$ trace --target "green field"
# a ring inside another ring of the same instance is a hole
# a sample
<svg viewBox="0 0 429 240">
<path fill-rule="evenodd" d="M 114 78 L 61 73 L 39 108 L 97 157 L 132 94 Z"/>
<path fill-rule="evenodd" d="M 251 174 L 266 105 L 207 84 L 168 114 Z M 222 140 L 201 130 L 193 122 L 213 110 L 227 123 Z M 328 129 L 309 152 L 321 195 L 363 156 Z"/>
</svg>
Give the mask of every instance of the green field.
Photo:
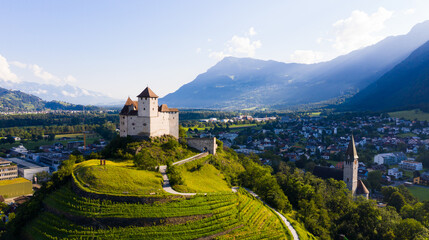
<svg viewBox="0 0 429 240">
<path fill-rule="evenodd" d="M 84 199 L 77 196 L 69 189 L 60 189 L 51 196 L 45 202 L 49 207 L 81 216 L 96 217 L 100 221 L 105 217 L 117 217 L 121 218 L 140 217 L 149 221 L 155 220 L 146 217 L 163 216 L 163 221 L 145 226 L 107 227 L 82 226 L 77 222 L 70 221 L 68 217 L 61 216 L 47 211 L 41 213 L 25 227 L 23 232 L 24 238 L 39 239 L 169 239 L 197 239 L 203 237 L 210 239 L 292 239 L 291 234 L 276 215 L 261 202 L 255 199 L 246 192 L 240 189 L 238 193 L 219 194 L 197 195 L 188 200 L 184 198 L 177 201 L 163 204 L 131 204 L 113 203 L 108 201 L 102 202 L 95 200 Z M 186 214 L 192 214 L 193 218 L 185 218 Z"/>
<path fill-rule="evenodd" d="M 419 201 L 429 201 L 429 188 L 417 186 L 411 186 L 407 188 L 409 189 L 409 190 L 417 199 L 418 197 Z"/>
<path fill-rule="evenodd" d="M 403 111 L 393 112 L 388 113 L 391 117 L 402 118 L 409 120 L 414 120 L 416 119 L 420 121 L 429 121 L 429 113 L 422 112 L 421 110 L 411 110 L 407 111 Z"/>
<path fill-rule="evenodd" d="M 8 144 L 8 143 L 4 144 L 0 144 L 0 149 L 3 149 L 8 150 L 13 147 L 19 146 L 21 144 L 28 149 L 32 150 L 37 149 L 41 146 L 47 145 L 51 145 L 58 142 L 63 144 L 63 145 L 67 146 L 67 143 L 71 141 L 75 141 L 77 139 L 65 140 L 60 140 L 62 141 L 56 140 L 58 139 L 64 136 L 70 135 L 70 134 L 66 134 L 64 135 L 57 135 L 55 140 L 39 140 L 35 141 L 31 140 L 23 142 L 16 142 L 12 144 Z M 100 137 L 96 135 L 91 135 L 93 136 L 87 136 L 86 140 L 86 144 L 91 144 L 95 142 L 97 139 L 98 141 Z M 82 138 L 78 140 L 83 140 L 83 136 L 83 135 L 79 134 L 76 135 L 81 135 L 82 137 Z M 62 136 L 58 138 L 57 137 L 57 136 Z M 73 135 L 75 135 L 75 134 L 71 134 Z"/>
<path fill-rule="evenodd" d="M 76 165 L 74 172 L 74 176 L 79 184 L 84 190 L 100 193 L 106 193 L 118 195 L 138 195 L 161 194 L 166 194 L 162 189 L 162 175 L 158 172 L 146 171 L 135 168 L 132 161 L 118 162 L 106 161 L 106 165 L 101 166 L 99 160 L 89 160 Z"/>
<path fill-rule="evenodd" d="M 200 159 L 178 166 L 178 168 L 182 176 L 184 181 L 184 185 L 177 185 L 173 188 L 180 192 L 195 192 L 199 193 L 218 192 L 230 192 L 231 190 L 227 183 L 223 174 L 217 169 L 212 165 L 206 162 L 211 156 Z"/>
<path fill-rule="evenodd" d="M 16 179 L 8 180 L 4 180 L 0 181 L 0 193 L 4 198 L 8 198 L 15 197 L 23 195 L 31 194 L 33 193 L 31 180 L 30 182 L 29 180 L 22 178 L 14 178 Z"/>
</svg>

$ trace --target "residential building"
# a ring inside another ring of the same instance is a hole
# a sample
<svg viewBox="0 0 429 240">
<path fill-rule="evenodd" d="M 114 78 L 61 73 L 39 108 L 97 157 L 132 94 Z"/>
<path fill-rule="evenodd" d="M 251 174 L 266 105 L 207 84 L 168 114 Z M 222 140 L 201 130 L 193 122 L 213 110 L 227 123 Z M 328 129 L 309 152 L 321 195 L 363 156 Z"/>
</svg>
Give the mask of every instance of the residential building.
<svg viewBox="0 0 429 240">
<path fill-rule="evenodd" d="M 397 164 L 401 161 L 406 160 L 407 158 L 405 154 L 401 152 L 396 152 L 392 153 L 386 153 L 378 154 L 374 156 L 374 163 L 376 163 L 380 165 L 384 164 L 389 165 L 393 165 Z"/>
<path fill-rule="evenodd" d="M 402 169 L 411 171 L 422 170 L 423 168 L 422 163 L 420 162 L 405 160 L 403 161 L 401 161 L 401 163 L 399 165 Z"/>
<path fill-rule="evenodd" d="M 391 176 L 395 177 L 397 179 L 401 178 L 403 175 L 404 174 L 397 169 L 399 168 L 392 168 L 388 170 L 388 175 Z"/>
<path fill-rule="evenodd" d="M 14 163 L 18 166 L 18 175 L 28 180 L 33 181 L 36 174 L 42 172 L 49 172 L 50 171 L 48 166 L 44 166 L 40 164 L 34 162 L 30 162 L 22 159 L 16 158 L 10 158 L 6 160 L 8 160 Z"/>
<path fill-rule="evenodd" d="M 2 158 L 0 158 L 0 180 L 8 180 L 13 179 L 18 177 L 18 167 L 10 161 L 8 161 Z"/>
</svg>

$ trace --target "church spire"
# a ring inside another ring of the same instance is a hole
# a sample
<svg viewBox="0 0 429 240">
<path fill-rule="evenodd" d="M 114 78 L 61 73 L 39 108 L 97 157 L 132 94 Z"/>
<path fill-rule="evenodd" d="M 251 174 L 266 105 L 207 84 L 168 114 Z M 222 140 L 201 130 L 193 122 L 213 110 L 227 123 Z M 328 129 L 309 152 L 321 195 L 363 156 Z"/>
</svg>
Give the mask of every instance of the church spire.
<svg viewBox="0 0 429 240">
<path fill-rule="evenodd" d="M 358 157 L 355 145 L 354 137 L 352 134 L 348 147 L 346 151 L 346 161 L 351 162 L 358 158 Z"/>
</svg>

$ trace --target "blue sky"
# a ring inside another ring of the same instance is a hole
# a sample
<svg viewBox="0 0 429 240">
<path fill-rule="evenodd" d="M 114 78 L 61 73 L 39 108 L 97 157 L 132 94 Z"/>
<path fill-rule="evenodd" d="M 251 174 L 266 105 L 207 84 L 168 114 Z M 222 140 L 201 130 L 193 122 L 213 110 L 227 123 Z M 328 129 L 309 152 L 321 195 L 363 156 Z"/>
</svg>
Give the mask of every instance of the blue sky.
<svg viewBox="0 0 429 240">
<path fill-rule="evenodd" d="M 354 1 L 334 0 L 270 1 L 115 1 L 20 1 L 0 1 L 0 79 L 8 81 L 29 81 L 59 85 L 69 84 L 104 93 L 119 99 L 136 96 L 147 84 L 160 96 L 174 91 L 184 84 L 189 82 L 215 64 L 225 56 L 250 57 L 268 60 L 309 63 L 329 60 L 335 57 L 372 44 L 388 36 L 407 33 L 415 24 L 429 19 L 429 1 L 422 0 Z"/>
</svg>

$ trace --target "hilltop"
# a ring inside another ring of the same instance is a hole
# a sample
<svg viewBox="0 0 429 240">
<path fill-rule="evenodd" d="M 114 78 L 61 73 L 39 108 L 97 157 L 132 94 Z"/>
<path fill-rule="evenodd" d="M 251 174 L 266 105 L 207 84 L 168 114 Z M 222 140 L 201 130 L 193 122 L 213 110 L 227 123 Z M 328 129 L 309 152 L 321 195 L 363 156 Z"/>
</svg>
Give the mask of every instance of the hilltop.
<svg viewBox="0 0 429 240">
<path fill-rule="evenodd" d="M 262 239 L 292 239 L 292 235 L 279 217 L 259 200 L 243 189 L 233 190 L 231 186 L 237 184 L 239 176 L 245 169 L 238 159 L 236 154 L 222 149 L 221 143 L 216 156 L 209 155 L 176 167 L 171 164 L 196 152 L 170 138 L 158 138 L 147 141 L 134 142 L 127 138 L 113 144 L 123 147 L 110 147 L 109 152 L 114 158 L 101 165 L 98 159 L 76 163 L 72 160 L 65 161 L 61 170 L 54 175 L 51 187 L 44 186 L 43 194 L 38 195 L 41 208 L 34 211 L 32 220 L 28 222 L 21 217 L 26 214 L 18 214 L 15 226 L 21 221 L 27 222 L 21 231 L 15 230 L 23 239 L 86 238 L 109 239 L 243 239 L 251 238 Z M 159 164 L 167 164 L 169 168 L 168 174 L 171 180 L 176 179 L 172 184 L 176 191 L 194 191 L 198 194 L 188 195 L 176 195 L 164 191 L 161 175 L 157 170 Z M 142 164 L 142 158 L 148 162 L 157 161 L 155 164 Z M 161 154 L 166 161 L 159 161 Z M 33 199 L 32 205 L 37 204 L 37 199 Z M 286 204 L 283 210 L 288 211 Z M 312 234 L 303 234 L 308 237 Z"/>
</svg>

